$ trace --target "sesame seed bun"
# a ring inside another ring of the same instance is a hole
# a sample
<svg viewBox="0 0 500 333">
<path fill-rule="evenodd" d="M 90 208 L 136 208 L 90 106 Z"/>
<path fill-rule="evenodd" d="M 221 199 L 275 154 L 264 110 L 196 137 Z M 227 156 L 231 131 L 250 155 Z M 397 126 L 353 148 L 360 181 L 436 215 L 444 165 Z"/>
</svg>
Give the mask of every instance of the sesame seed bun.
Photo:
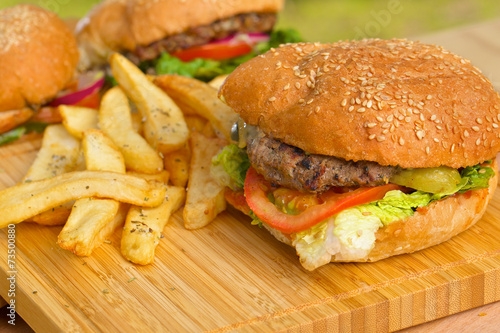
<svg viewBox="0 0 500 333">
<path fill-rule="evenodd" d="M 76 66 L 78 62 L 78 51 L 75 38 L 64 22 L 53 13 L 32 5 L 20 5 L 0 10 L 0 78 L 0 111 L 18 109 L 31 104 L 41 105 L 53 99 L 59 91 L 63 89 L 74 76 Z"/>
<path fill-rule="evenodd" d="M 365 160 L 405 168 L 437 167 L 443 165 L 455 168 L 478 164 L 495 157 L 500 150 L 500 98 L 488 79 L 467 60 L 440 47 L 406 40 L 373 40 L 368 40 L 325 44 L 309 43 L 286 45 L 251 60 L 237 68 L 226 80 L 220 91 L 221 98 L 239 114 L 245 122 L 257 126 L 273 138 L 311 153 L 334 156 L 353 161 Z"/>
<path fill-rule="evenodd" d="M 107 0 L 97 6 L 84 18 L 79 23 L 76 33 L 82 57 L 80 67 L 85 68 L 94 65 L 104 63 L 112 52 L 133 51 L 138 45 L 146 45 L 171 35 L 183 32 L 190 28 L 208 24 L 217 20 L 233 16 L 238 14 L 254 12 L 259 13 L 274 13 L 279 11 L 283 8 L 284 0 L 219 0 L 215 1 L 197 0 Z"/>
</svg>

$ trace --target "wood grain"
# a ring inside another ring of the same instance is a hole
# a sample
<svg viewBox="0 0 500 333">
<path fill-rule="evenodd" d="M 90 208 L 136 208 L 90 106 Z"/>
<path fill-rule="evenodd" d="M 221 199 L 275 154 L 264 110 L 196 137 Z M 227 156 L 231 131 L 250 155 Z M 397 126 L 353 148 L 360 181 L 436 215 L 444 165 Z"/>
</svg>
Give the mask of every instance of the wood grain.
<svg viewBox="0 0 500 333">
<path fill-rule="evenodd" d="M 387 332 L 409 327 L 495 301 L 500 300 L 500 226 L 497 222 L 500 205 L 500 192 L 497 192 L 483 219 L 470 230 L 441 245 L 410 255 L 401 256 L 370 264 L 330 264 L 310 273 L 302 269 L 292 249 L 276 241 L 265 231 L 249 224 L 247 217 L 233 210 L 223 213 L 210 225 L 200 230 L 190 231 L 184 228 L 180 212 L 176 214 L 165 229 L 154 264 L 144 267 L 135 266 L 122 258 L 119 251 L 120 233 L 116 234 L 90 257 L 84 259 L 58 247 L 56 241 L 61 227 L 46 227 L 27 223 L 16 225 L 16 301 L 18 313 L 37 331 L 132 331 L 153 332 L 169 330 L 178 332 L 243 330 L 248 331 L 330 329 L 341 332 L 358 331 Z M 37 138 L 0 148 L 0 187 L 10 186 L 20 179 L 35 156 L 39 142 Z M 7 251 L 0 251 L 0 294 L 7 299 Z M 5 229 L 0 232 L 0 246 L 7 249 L 7 233 Z"/>
<path fill-rule="evenodd" d="M 497 191 L 484 217 L 474 227 L 445 243 L 417 253 L 390 258 L 376 263 L 330 264 L 311 272 L 302 269 L 293 249 L 276 241 L 265 231 L 248 223 L 248 218 L 230 208 L 207 227 L 193 231 L 184 229 L 180 212 L 175 214 L 165 229 L 154 264 L 145 267 L 135 266 L 122 258 L 119 251 L 120 233 L 116 234 L 89 258 L 78 257 L 58 247 L 56 241 L 61 227 L 46 227 L 24 223 L 16 225 L 16 310 L 36 332 L 98 332 L 107 331 L 134 332 L 156 332 L 161 331 L 192 332 L 203 331 L 224 332 L 236 330 L 250 332 L 277 331 L 383 332 L 400 330 L 414 326 L 416 331 L 428 329 L 459 331 L 456 325 L 437 326 L 434 320 L 455 314 L 500 300 L 500 192 Z M 20 142 L 0 148 L 0 188 L 11 186 L 21 179 L 35 156 L 40 143 L 39 137 L 32 137 Z M 483 53 L 500 55 L 500 49 L 494 45 L 484 46 L 484 38 L 500 27 L 499 20 L 465 31 L 448 32 L 435 40 L 460 45 L 459 40 L 472 40 L 477 58 L 486 57 Z M 7 300 L 7 250 L 0 250 L 0 295 Z M 0 230 L 0 248 L 7 249 L 7 230 Z M 487 74 L 496 77 L 499 67 L 479 66 Z M 481 34 L 481 42 L 476 44 L 473 34 Z M 464 54 L 474 61 L 475 55 Z"/>
</svg>

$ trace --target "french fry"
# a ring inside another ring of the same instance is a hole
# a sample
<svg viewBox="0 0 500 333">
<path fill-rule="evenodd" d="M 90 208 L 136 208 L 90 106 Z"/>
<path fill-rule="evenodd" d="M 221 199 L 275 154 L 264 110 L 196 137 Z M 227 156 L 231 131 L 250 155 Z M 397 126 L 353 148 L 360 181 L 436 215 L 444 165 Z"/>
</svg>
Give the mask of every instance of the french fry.
<svg viewBox="0 0 500 333">
<path fill-rule="evenodd" d="M 186 194 L 185 187 L 166 186 L 166 196 L 164 202 L 159 206 L 155 208 L 144 208 L 133 206 L 129 210 L 123 230 L 121 244 L 121 254 L 128 260 L 137 264 L 146 265 L 153 262 L 155 250 L 160 240 L 162 231 L 168 222 L 171 214 L 181 207 L 184 202 Z"/>
<path fill-rule="evenodd" d="M 95 171 L 74 171 L 47 179 L 18 184 L 9 188 L 0 191 L 0 229 L 11 223 L 18 223 L 47 210 L 51 209 L 71 200 L 90 197 L 107 198 L 144 207 L 155 207 L 161 204 L 164 198 L 165 190 L 163 184 L 153 181 L 147 181 L 141 178 L 113 172 Z"/>
<path fill-rule="evenodd" d="M 220 75 L 211 80 L 209 83 L 210 86 L 218 90 L 224 82 L 228 75 L 226 74 L 222 74 L 224 75 Z"/>
<path fill-rule="evenodd" d="M 132 171 L 127 171 L 127 174 L 138 177 L 142 178 L 149 181 L 153 180 L 166 184 L 168 183 L 170 176 L 169 172 L 167 170 L 163 170 L 162 172 L 155 174 L 148 174 L 140 173 Z"/>
<path fill-rule="evenodd" d="M 189 145 L 186 144 L 183 148 L 176 151 L 170 153 L 164 156 L 164 164 L 165 170 L 169 171 L 170 177 L 170 181 L 173 185 L 178 186 L 185 187 L 187 184 L 189 176 L 189 167 L 191 155 Z"/>
<path fill-rule="evenodd" d="M 136 112 L 131 112 L 132 128 L 134 131 L 140 134 L 143 132 L 142 116 L 140 113 Z"/>
<path fill-rule="evenodd" d="M 78 163 L 78 159 L 80 154 L 80 142 L 69 133 L 63 125 L 51 125 L 46 128 L 44 134 L 41 147 L 36 158 L 22 181 L 27 182 L 49 178 L 75 169 Z M 71 211 L 72 202 L 68 202 L 34 216 L 26 221 L 44 225 L 63 225 L 66 221 Z"/>
<path fill-rule="evenodd" d="M 154 83 L 164 91 L 177 103 L 185 104 L 197 112 L 201 116 L 206 118 L 210 121 L 216 132 L 219 132 L 229 143 L 231 140 L 231 127 L 237 120 L 237 114 L 228 106 L 221 101 L 217 95 L 217 90 L 208 84 L 198 80 L 191 78 L 175 75 L 163 75 L 155 78 Z"/>
<path fill-rule="evenodd" d="M 183 212 L 184 226 L 188 229 L 195 229 L 203 227 L 210 223 L 218 214 L 226 209 L 226 202 L 224 198 L 224 186 L 220 185 L 212 176 L 210 172 L 210 166 L 212 158 L 228 143 L 224 140 L 219 138 L 207 138 L 198 132 L 193 132 L 190 141 L 191 153 L 192 151 L 189 174 L 189 178 L 186 202 Z"/>
<path fill-rule="evenodd" d="M 207 137 L 212 138 L 217 136 L 217 134 L 212 125 L 210 122 L 207 122 L 206 124 L 200 133 Z"/>
<path fill-rule="evenodd" d="M 116 216 L 127 205 L 111 199 L 105 199 L 87 198 L 77 200 L 74 204 L 66 223 L 58 236 L 58 243 L 60 247 L 70 251 L 80 256 L 87 256 L 91 254 L 93 250 L 102 244 L 99 240 L 109 236 L 115 230 L 111 227 L 105 228 L 109 234 L 101 232 L 109 223 L 118 226 L 123 223 L 124 219 L 120 222 Z M 89 129 L 84 132 L 82 144 L 84 149 L 86 162 L 88 170 L 97 171 L 111 171 L 119 173 L 125 173 L 125 165 L 123 156 L 113 142 L 99 130 L 93 129 Z"/>
<path fill-rule="evenodd" d="M 191 132 L 195 131 L 202 132 L 208 122 L 206 119 L 198 115 L 189 115 L 184 117 L 189 130 Z"/>
<path fill-rule="evenodd" d="M 119 173 L 125 173 L 126 170 L 125 165 L 124 158 L 118 147 L 114 144 L 112 140 L 101 131 L 96 129 L 90 129 L 86 131 L 85 130 L 82 142 L 87 170 L 96 171 L 111 171 Z"/>
<path fill-rule="evenodd" d="M 154 84 L 134 65 L 122 55 L 115 53 L 110 58 L 110 63 L 113 75 L 119 84 L 137 107 L 139 111 L 143 116 L 148 126 L 144 129 L 144 136 L 153 147 L 164 155 L 181 148 L 188 139 L 189 133 L 183 117 L 183 113 L 170 97 Z"/>
<path fill-rule="evenodd" d="M 67 131 L 63 125 L 59 124 L 55 125 L 50 125 L 45 129 L 41 147 L 36 158 L 30 167 L 27 173 L 23 178 L 22 182 L 27 182 L 49 178 L 73 170 L 76 165 L 80 151 L 80 141 L 76 139 Z"/>
<path fill-rule="evenodd" d="M 111 199 L 102 199 L 87 198 L 77 200 L 73 206 L 71 213 L 66 223 L 58 236 L 58 245 L 62 248 L 70 251 L 79 256 L 89 256 L 93 250 L 102 244 L 98 242 L 97 237 L 102 229 L 108 224 L 112 223 L 120 209 L 120 205 L 127 205 Z M 115 230 L 109 230 L 112 232 Z"/>
<path fill-rule="evenodd" d="M 98 111 L 94 109 L 83 107 L 64 105 L 59 106 L 59 111 L 63 119 L 62 123 L 67 130 L 75 137 L 81 140 L 83 135 L 83 132 L 88 129 L 96 129 L 98 124 Z"/>
<path fill-rule="evenodd" d="M 0 134 L 4 133 L 22 124 L 28 120 L 34 115 L 34 111 L 28 108 L 21 108 L 23 109 L 4 111 L 0 112 Z"/>
<path fill-rule="evenodd" d="M 120 87 L 113 87 L 103 96 L 99 112 L 99 126 L 104 133 L 108 135 L 119 148 L 122 153 L 125 160 L 125 164 L 127 168 L 138 172 L 152 174 L 161 172 L 163 169 L 163 162 L 158 153 L 148 144 L 146 140 L 133 129 L 128 99 Z"/>
</svg>

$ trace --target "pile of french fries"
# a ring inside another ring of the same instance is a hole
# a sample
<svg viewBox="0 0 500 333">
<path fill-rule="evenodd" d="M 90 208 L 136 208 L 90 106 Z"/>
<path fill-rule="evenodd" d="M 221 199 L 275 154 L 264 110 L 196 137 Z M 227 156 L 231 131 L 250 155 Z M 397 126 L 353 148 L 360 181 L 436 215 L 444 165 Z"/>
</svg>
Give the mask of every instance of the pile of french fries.
<svg viewBox="0 0 500 333">
<path fill-rule="evenodd" d="M 104 93 L 99 110 L 70 106 L 59 106 L 64 123 L 50 126 L 45 130 L 40 151 L 21 183 L 0 192 L 0 228 L 18 222 L 32 222 L 45 225 L 64 225 L 56 240 L 59 246 L 81 256 L 88 256 L 117 230 L 122 227 L 120 250 L 124 258 L 134 263 L 144 265 L 152 263 L 164 228 L 174 212 L 182 208 L 184 225 L 188 230 L 207 226 L 220 212 L 225 211 L 224 188 L 215 181 L 210 173 L 211 158 L 230 141 L 230 128 L 238 116 L 217 98 L 217 90 L 223 79 L 219 78 L 208 84 L 194 79 L 172 75 L 157 77 L 147 76 L 120 54 L 110 56 L 110 67 L 118 85 Z"/>
</svg>

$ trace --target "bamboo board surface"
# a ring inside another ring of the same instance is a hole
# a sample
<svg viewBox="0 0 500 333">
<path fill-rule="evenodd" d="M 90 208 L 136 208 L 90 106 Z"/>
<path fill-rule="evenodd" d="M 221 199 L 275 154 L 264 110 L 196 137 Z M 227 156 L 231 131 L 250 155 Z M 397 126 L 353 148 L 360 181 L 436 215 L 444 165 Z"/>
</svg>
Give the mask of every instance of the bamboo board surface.
<svg viewBox="0 0 500 333">
<path fill-rule="evenodd" d="M 16 226 L 16 310 L 35 331 L 42 332 L 154 332 L 243 331 L 248 332 L 279 331 L 382 332 L 399 330 L 500 300 L 500 191 L 497 191 L 484 217 L 474 227 L 445 243 L 414 254 L 395 257 L 369 264 L 330 264 L 311 272 L 302 269 L 292 248 L 278 242 L 264 230 L 249 224 L 246 216 L 232 210 L 222 213 L 212 224 L 200 230 L 190 231 L 183 228 L 181 214 L 175 214 L 163 232 L 164 236 L 157 249 L 155 264 L 143 267 L 133 265 L 122 258 L 119 251 L 119 231 L 90 257 L 82 258 L 57 247 L 56 240 L 61 227 L 46 227 L 25 223 Z M 41 144 L 38 137 L 32 138 L 0 148 L 0 189 L 13 185 L 23 177 Z M 0 252 L 0 295 L 8 301 L 7 258 L 7 250 Z M 0 248 L 7 249 L 7 230 L 0 230 Z"/>
</svg>

